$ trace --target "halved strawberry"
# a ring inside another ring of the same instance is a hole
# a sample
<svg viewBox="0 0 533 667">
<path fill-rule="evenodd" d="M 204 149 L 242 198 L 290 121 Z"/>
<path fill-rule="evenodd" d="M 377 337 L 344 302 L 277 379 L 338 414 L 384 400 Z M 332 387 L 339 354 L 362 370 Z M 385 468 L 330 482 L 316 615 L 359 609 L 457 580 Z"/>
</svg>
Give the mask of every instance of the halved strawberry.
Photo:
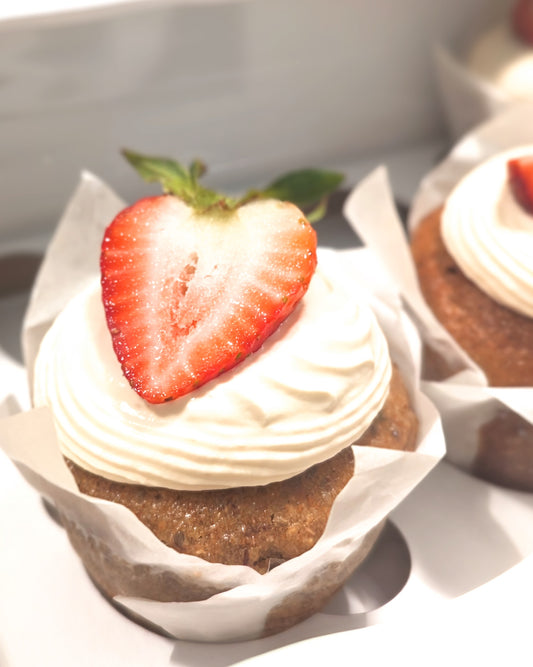
<svg viewBox="0 0 533 667">
<path fill-rule="evenodd" d="M 101 277 L 104 307 L 114 349 L 126 377 L 135 391 L 150 403 L 162 403 L 186 394 L 233 367 L 261 346 L 264 341 L 292 311 L 306 291 L 316 265 L 316 234 L 300 209 L 293 204 L 263 197 L 261 192 L 250 193 L 241 200 L 232 200 L 200 187 L 195 179 L 204 169 L 196 162 L 188 173 L 178 164 L 128 153 L 127 157 L 149 181 L 157 177 L 166 189 L 180 192 L 180 196 L 169 194 L 145 198 L 119 213 L 106 230 L 101 249 Z"/>
<path fill-rule="evenodd" d="M 533 155 L 526 155 L 509 160 L 507 166 L 510 186 L 514 196 L 520 205 L 529 213 L 533 215 Z"/>
<path fill-rule="evenodd" d="M 532 46 L 533 46 L 533 0 L 518 0 L 514 5 L 511 18 L 512 26 L 515 33 L 521 40 Z"/>
</svg>

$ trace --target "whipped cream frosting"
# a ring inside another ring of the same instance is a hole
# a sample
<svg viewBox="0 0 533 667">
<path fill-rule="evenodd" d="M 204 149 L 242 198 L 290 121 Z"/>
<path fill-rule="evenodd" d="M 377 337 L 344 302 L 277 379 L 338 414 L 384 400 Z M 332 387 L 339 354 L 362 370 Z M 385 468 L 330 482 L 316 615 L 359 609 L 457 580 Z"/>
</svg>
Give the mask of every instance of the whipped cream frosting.
<svg viewBox="0 0 533 667">
<path fill-rule="evenodd" d="M 511 190 L 507 173 L 507 163 L 510 158 L 520 155 L 533 155 L 533 144 L 501 153 L 486 161 L 470 172 L 458 183 L 446 201 L 442 216 L 441 231 L 443 240 L 448 250 L 463 272 L 468 277 L 482 290 L 499 303 L 529 317 L 533 317 L 533 216 L 524 210 L 516 200 Z"/>
<path fill-rule="evenodd" d="M 104 316 L 99 283 L 92 285 L 72 301 L 57 318 L 43 340 L 36 363 L 34 401 L 36 406 L 47 405 L 52 408 L 62 453 L 87 470 L 116 481 L 187 490 L 211 489 L 263 484 L 288 478 L 330 457 L 358 439 L 378 414 L 388 395 L 391 372 L 391 363 L 386 340 L 370 308 L 347 291 L 336 253 L 324 253 L 307 292 L 294 311 L 260 349 L 235 368 L 197 390 L 171 403 L 150 406 L 131 389 L 115 356 Z"/>
<path fill-rule="evenodd" d="M 475 74 L 493 85 L 510 98 L 518 100 L 527 100 L 533 98 L 533 49 L 515 36 L 509 24 L 505 23 L 494 27 L 482 35 L 472 46 L 467 57 L 467 67 Z"/>
</svg>

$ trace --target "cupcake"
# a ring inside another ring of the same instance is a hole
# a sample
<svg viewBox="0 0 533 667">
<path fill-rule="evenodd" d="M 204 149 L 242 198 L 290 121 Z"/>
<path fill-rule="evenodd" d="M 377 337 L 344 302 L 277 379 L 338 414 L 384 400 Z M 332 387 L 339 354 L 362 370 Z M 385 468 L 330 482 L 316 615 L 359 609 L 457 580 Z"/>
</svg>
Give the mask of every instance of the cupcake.
<svg viewBox="0 0 533 667">
<path fill-rule="evenodd" d="M 533 2 L 529 0 L 516 0 L 500 21 L 469 35 L 462 44 L 453 49 L 438 47 L 436 51 L 436 72 L 446 119 L 453 139 L 457 139 L 484 121 L 496 116 L 507 108 L 533 100 Z"/>
<path fill-rule="evenodd" d="M 453 189 L 442 206 L 433 210 L 418 223 L 412 233 L 411 247 L 421 289 L 427 303 L 439 321 L 474 362 L 481 368 L 491 387 L 533 387 L 533 227 L 533 146 L 529 145 L 502 152 L 484 161 L 465 175 Z M 478 449 L 472 471 L 485 479 L 518 489 L 533 491 L 533 425 L 519 414 L 502 405 L 490 420 L 480 426 Z M 443 380 L 452 374 L 446 358 L 426 346 L 424 375 L 430 380 Z"/>
<path fill-rule="evenodd" d="M 465 60 L 466 66 L 471 73 L 483 81 L 509 101 L 533 100 L 533 2 L 529 0 L 517 0 L 511 13 L 506 19 L 490 27 L 474 40 L 467 53 Z"/>
<path fill-rule="evenodd" d="M 375 293 L 362 285 L 372 263 L 367 256 L 316 248 L 316 236 L 300 208 L 272 198 L 278 185 L 237 202 L 213 196 L 198 185 L 198 164 L 188 172 L 172 162 L 172 183 L 164 181 L 167 192 L 181 179 L 186 191 L 142 200 L 118 213 L 105 231 L 100 260 L 101 276 L 81 281 L 85 287 L 63 307 L 40 344 L 33 374 L 35 410 L 19 419 L 36 422 L 43 437 L 39 454 L 20 440 L 2 444 L 33 485 L 55 505 L 74 548 L 100 592 L 136 620 L 178 638 L 205 641 L 231 641 L 269 635 L 287 628 L 317 612 L 369 553 L 389 513 L 443 455 L 442 436 L 437 415 L 416 384 L 417 333 L 401 311 L 398 296 L 375 275 Z M 129 156 L 150 179 L 156 170 L 168 177 L 169 164 Z M 58 236 L 70 225 L 73 239 L 80 220 L 79 206 L 72 206 Z M 52 251 L 70 247 L 63 235 L 44 262 L 44 271 L 57 268 Z M 88 178 L 96 202 L 106 198 Z M 197 196 L 208 209 L 193 212 Z M 291 180 L 281 179 L 278 184 L 286 194 Z M 41 275 L 35 293 L 51 280 Z M 43 325 L 30 317 L 38 333 Z M 216 227 L 206 234 L 201 225 Z"/>
</svg>

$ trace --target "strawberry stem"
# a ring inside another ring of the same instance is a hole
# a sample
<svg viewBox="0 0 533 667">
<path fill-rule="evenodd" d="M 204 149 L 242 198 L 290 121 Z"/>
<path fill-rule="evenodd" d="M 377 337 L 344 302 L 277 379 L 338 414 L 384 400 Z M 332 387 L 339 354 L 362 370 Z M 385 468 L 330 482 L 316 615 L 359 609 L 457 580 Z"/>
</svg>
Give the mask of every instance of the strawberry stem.
<svg viewBox="0 0 533 667">
<path fill-rule="evenodd" d="M 342 174 L 325 170 L 305 169 L 290 172 L 275 180 L 263 189 L 251 189 L 240 198 L 235 199 L 202 186 L 197 181 L 208 171 L 205 163 L 198 159 L 194 160 L 188 170 L 178 162 L 165 158 L 144 155 L 125 149 L 122 154 L 146 182 L 158 182 L 162 185 L 163 191 L 181 198 L 199 213 L 216 211 L 225 212 L 231 211 L 253 200 L 270 198 L 290 201 L 300 207 L 317 204 L 308 216 L 309 222 L 314 222 L 326 215 L 328 196 L 339 187 L 344 178 Z"/>
<path fill-rule="evenodd" d="M 197 180 L 203 176 L 207 172 L 207 167 L 203 161 L 197 159 L 192 162 L 189 170 L 191 179 L 196 186 Z"/>
</svg>

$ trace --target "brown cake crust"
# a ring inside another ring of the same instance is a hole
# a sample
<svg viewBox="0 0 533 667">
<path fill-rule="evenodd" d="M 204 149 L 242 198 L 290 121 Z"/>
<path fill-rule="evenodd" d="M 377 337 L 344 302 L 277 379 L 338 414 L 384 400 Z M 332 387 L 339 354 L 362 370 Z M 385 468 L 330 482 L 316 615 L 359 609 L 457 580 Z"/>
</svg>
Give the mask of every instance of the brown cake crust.
<svg viewBox="0 0 533 667">
<path fill-rule="evenodd" d="M 533 425 L 514 412 L 503 407 L 496 412 L 494 417 L 480 428 L 479 441 L 479 449 L 473 465 L 474 474 L 488 481 L 523 491 L 533 491 Z"/>
<path fill-rule="evenodd" d="M 394 365 L 391 379 L 389 396 L 379 414 L 356 444 L 362 446 L 370 446 L 407 451 L 414 451 L 416 447 L 418 431 L 418 420 L 412 408 L 409 396 L 401 375 Z"/>
<path fill-rule="evenodd" d="M 349 448 L 323 464 L 314 466 L 297 477 L 263 486 L 244 487 L 207 491 L 181 491 L 113 482 L 92 474 L 68 462 L 82 493 L 124 504 L 165 544 L 179 552 L 197 556 L 211 562 L 251 566 L 262 574 L 274 566 L 311 548 L 323 531 L 330 508 L 336 496 L 353 474 L 354 464 L 352 452 Z"/>
<path fill-rule="evenodd" d="M 411 240 L 412 253 L 418 273 L 420 286 L 425 299 L 437 318 L 459 344 L 484 371 L 490 384 L 494 386 L 533 386 L 533 319 L 515 312 L 495 302 L 464 275 L 445 247 L 440 231 L 442 208 L 438 208 L 426 217 L 413 232 Z M 428 379 L 443 379 L 447 374 L 446 363 L 431 351 L 426 355 L 424 373 Z"/>
<path fill-rule="evenodd" d="M 354 473 L 353 450 L 349 447 L 329 460 L 316 465 L 294 478 L 262 486 L 206 491 L 180 491 L 114 482 L 88 472 L 67 460 L 81 493 L 124 504 L 166 545 L 182 553 L 198 556 L 208 561 L 229 564 L 248 565 L 262 574 L 284 561 L 298 556 L 312 547 L 323 533 L 333 501 Z M 398 371 L 394 369 L 390 392 L 384 408 L 358 444 L 407 450 L 414 450 L 419 422 L 410 406 L 408 394 Z"/>
</svg>

